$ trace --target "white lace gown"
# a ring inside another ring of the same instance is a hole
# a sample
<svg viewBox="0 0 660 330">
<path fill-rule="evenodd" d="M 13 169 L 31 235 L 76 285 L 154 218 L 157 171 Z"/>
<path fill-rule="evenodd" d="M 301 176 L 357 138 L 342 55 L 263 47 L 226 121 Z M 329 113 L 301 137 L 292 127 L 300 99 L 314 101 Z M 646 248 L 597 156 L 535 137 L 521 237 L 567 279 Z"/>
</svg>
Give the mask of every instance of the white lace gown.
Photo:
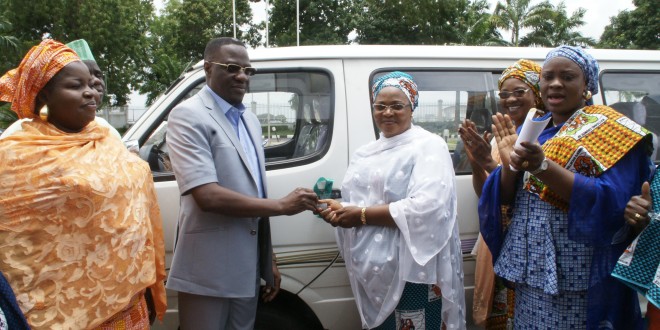
<svg viewBox="0 0 660 330">
<path fill-rule="evenodd" d="M 414 125 L 408 131 L 390 138 L 381 137 L 377 140 L 358 149 L 352 158 L 342 185 L 343 204 L 364 207 L 386 204 L 398 228 L 378 226 L 361 226 L 347 229 L 337 228 L 337 241 L 345 261 L 352 288 L 364 327 L 371 328 L 379 325 L 392 313 L 398 303 L 406 282 L 430 284 L 437 284 L 442 290 L 442 318 L 448 329 L 465 329 L 465 306 L 463 280 L 462 259 L 456 213 L 455 178 L 451 159 L 446 142 L 440 137 Z"/>
</svg>

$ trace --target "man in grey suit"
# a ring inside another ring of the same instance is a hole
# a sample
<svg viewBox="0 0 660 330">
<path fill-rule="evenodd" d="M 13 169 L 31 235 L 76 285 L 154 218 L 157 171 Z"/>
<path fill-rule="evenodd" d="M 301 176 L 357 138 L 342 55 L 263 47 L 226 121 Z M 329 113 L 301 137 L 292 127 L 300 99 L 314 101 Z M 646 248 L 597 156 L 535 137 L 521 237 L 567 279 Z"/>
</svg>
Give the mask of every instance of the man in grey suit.
<svg viewBox="0 0 660 330">
<path fill-rule="evenodd" d="M 259 293 L 260 277 L 267 281 L 262 297 L 266 302 L 272 300 L 279 289 L 281 279 L 273 260 L 268 216 L 291 215 L 307 210 L 316 211 L 317 196 L 311 189 L 297 188 L 282 199 L 266 199 L 264 152 L 261 142 L 261 126 L 255 114 L 245 110 L 242 100 L 247 90 L 249 77 L 257 71 L 251 67 L 246 48 L 241 41 L 231 38 L 218 38 L 210 41 L 204 51 L 206 85 L 195 95 L 174 108 L 168 118 L 167 140 L 173 168 L 181 193 L 178 235 L 166 288 L 178 291 L 180 325 L 182 330 L 201 329 L 253 329 Z"/>
</svg>

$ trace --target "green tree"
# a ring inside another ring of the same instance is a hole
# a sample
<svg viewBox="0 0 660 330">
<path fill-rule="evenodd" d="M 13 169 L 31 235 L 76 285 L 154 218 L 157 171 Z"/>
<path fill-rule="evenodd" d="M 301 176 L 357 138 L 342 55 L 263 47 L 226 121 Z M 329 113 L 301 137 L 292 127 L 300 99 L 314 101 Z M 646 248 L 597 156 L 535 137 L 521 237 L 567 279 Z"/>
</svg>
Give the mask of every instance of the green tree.
<svg viewBox="0 0 660 330">
<path fill-rule="evenodd" d="M 213 38 L 223 36 L 233 36 L 233 14 L 232 1 L 202 0 L 168 0 L 166 5 L 157 23 L 151 31 L 162 45 L 172 49 L 171 54 L 175 54 L 183 60 L 201 60 L 206 43 Z M 251 10 L 247 0 L 236 0 L 236 10 L 237 38 L 254 47 L 258 46 L 261 42 L 261 37 L 258 32 L 258 26 L 251 25 L 252 17 Z"/>
<path fill-rule="evenodd" d="M 16 37 L 33 45 L 38 43 L 45 35 L 65 43 L 82 37 L 87 40 L 100 67 L 105 72 L 108 94 L 115 94 L 118 106 L 126 104 L 131 87 L 135 87 L 143 68 L 148 64 L 146 54 L 143 50 L 150 25 L 153 18 L 153 10 L 152 0 L 103 0 L 89 1 L 67 0 L 1 0 L 7 11 L 7 19 L 13 24 Z"/>
<path fill-rule="evenodd" d="M 193 61 L 186 63 L 174 55 L 168 54 L 160 50 L 154 50 L 151 57 L 152 63 L 150 67 L 144 69 L 142 76 L 142 83 L 138 89 L 139 93 L 147 95 L 145 106 L 151 105 L 159 95 L 163 93 L 182 73 L 188 65 L 194 65 Z"/>
<path fill-rule="evenodd" d="M 11 111 L 10 106 L 12 106 L 8 103 L 5 103 L 0 106 L 0 131 L 4 130 L 5 129 L 18 119 L 17 115 L 15 112 Z"/>
<path fill-rule="evenodd" d="M 9 34 L 12 32 L 12 24 L 6 19 L 3 14 L 0 18 L 0 52 L 16 52 L 19 48 L 19 40 L 14 36 Z"/>
<path fill-rule="evenodd" d="M 299 0 L 300 45 L 320 45 L 345 44 L 349 43 L 348 37 L 354 26 L 355 10 L 355 0 Z M 269 44 L 276 46 L 295 46 L 297 41 L 296 0 L 273 0 L 269 15 Z"/>
<path fill-rule="evenodd" d="M 553 7 L 547 0 L 534 6 L 530 6 L 530 0 L 506 0 L 504 4 L 498 1 L 492 16 L 493 23 L 498 27 L 511 32 L 510 46 L 519 46 L 521 37 L 520 34 L 523 28 L 533 28 L 540 25 L 553 15 Z"/>
<path fill-rule="evenodd" d="M 479 15 L 485 3 L 472 4 L 467 0 L 445 0 L 440 2 L 433 0 L 408 1 L 388 0 L 359 0 L 358 4 L 360 9 L 360 14 L 357 19 L 356 29 L 357 35 L 356 41 L 361 44 L 415 44 L 436 45 L 462 43 L 471 44 L 477 40 L 481 40 L 481 33 L 488 30 L 487 25 L 478 21 L 483 17 Z M 477 24 L 477 28 L 470 30 L 473 24 Z M 465 18 L 469 13 L 473 16 Z"/>
<path fill-rule="evenodd" d="M 584 36 L 576 30 L 585 24 L 584 17 L 587 9 L 579 8 L 568 18 L 565 3 L 563 1 L 553 8 L 552 13 L 542 21 L 537 23 L 532 27 L 532 31 L 520 39 L 520 46 L 533 46 L 554 47 L 565 44 L 575 46 L 594 46 L 597 42 L 592 38 Z"/>
<path fill-rule="evenodd" d="M 610 24 L 606 26 L 599 42 L 598 46 L 602 48 L 639 49 L 645 49 L 660 50 L 660 10 L 657 1 L 647 0 L 633 0 L 633 4 L 637 7 L 631 11 L 622 11 L 616 16 L 610 18 Z"/>
<path fill-rule="evenodd" d="M 12 68 L 14 60 L 18 55 L 17 55 L 20 48 L 20 41 L 15 36 L 11 35 L 13 29 L 11 24 L 7 18 L 2 14 L 0 17 L 0 68 L 1 72 L 0 75 Z M 17 120 L 17 114 L 10 110 L 10 104 L 2 102 L 0 102 L 0 130 L 4 130 L 15 121 Z"/>
<path fill-rule="evenodd" d="M 486 45 L 490 46 L 497 45 L 506 45 L 506 41 L 502 37 L 497 28 L 493 23 L 491 19 L 491 14 L 488 12 L 489 6 L 486 0 L 476 0 L 468 5 L 463 14 L 459 16 L 459 39 L 456 43 L 466 45 Z"/>
<path fill-rule="evenodd" d="M 203 53 L 207 42 L 212 38 L 224 36 L 233 36 L 233 14 L 232 1 L 202 0 L 171 0 L 166 2 L 165 7 L 159 17 L 155 18 L 151 28 L 148 43 L 144 50 L 148 54 L 149 62 L 144 67 L 141 78 L 140 92 L 147 95 L 147 105 L 151 104 L 159 94 L 163 92 L 182 72 L 187 65 L 194 64 L 203 58 Z M 242 40 L 254 48 L 261 44 L 261 37 L 258 30 L 262 26 L 252 24 L 252 14 L 247 0 L 236 0 L 236 7 L 237 34 L 237 38 Z"/>
<path fill-rule="evenodd" d="M 15 67 L 20 60 L 20 52 L 22 49 L 22 44 L 19 39 L 14 36 L 13 26 L 12 25 L 5 15 L 0 15 L 0 75 L 4 74 L 7 71 Z"/>
</svg>

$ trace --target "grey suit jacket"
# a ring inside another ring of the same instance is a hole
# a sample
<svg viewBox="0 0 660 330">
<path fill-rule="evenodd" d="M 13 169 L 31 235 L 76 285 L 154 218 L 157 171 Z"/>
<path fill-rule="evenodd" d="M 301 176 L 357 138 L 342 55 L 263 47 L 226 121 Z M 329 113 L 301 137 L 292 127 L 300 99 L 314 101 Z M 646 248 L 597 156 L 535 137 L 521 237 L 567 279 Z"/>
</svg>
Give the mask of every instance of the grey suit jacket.
<svg viewBox="0 0 660 330">
<path fill-rule="evenodd" d="M 196 95 L 176 106 L 168 116 L 167 141 L 173 168 L 181 194 L 177 239 L 175 243 L 174 254 L 166 286 L 170 289 L 194 294 L 229 298 L 254 296 L 258 271 L 268 284 L 273 284 L 270 226 L 268 218 L 239 218 L 201 211 L 189 191 L 201 185 L 215 182 L 224 187 L 248 196 L 258 196 L 257 182 L 251 172 L 247 157 L 234 129 L 207 89 L 203 88 Z M 243 115 L 244 122 L 257 151 L 261 174 L 265 184 L 264 152 L 261 143 L 261 126 L 256 116 L 248 110 Z"/>
</svg>

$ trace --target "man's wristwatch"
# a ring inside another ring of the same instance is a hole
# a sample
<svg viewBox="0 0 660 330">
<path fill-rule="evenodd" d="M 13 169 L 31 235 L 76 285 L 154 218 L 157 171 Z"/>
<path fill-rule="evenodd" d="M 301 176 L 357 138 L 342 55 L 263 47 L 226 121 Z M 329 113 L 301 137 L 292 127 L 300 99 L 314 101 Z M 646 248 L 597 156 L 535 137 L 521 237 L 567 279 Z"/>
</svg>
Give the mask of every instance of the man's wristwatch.
<svg viewBox="0 0 660 330">
<path fill-rule="evenodd" d="M 546 158 L 544 158 L 539 167 L 536 169 L 532 171 L 529 171 L 530 174 L 535 175 L 536 175 L 548 169 L 548 164 L 549 166 L 548 159 Z"/>
</svg>

